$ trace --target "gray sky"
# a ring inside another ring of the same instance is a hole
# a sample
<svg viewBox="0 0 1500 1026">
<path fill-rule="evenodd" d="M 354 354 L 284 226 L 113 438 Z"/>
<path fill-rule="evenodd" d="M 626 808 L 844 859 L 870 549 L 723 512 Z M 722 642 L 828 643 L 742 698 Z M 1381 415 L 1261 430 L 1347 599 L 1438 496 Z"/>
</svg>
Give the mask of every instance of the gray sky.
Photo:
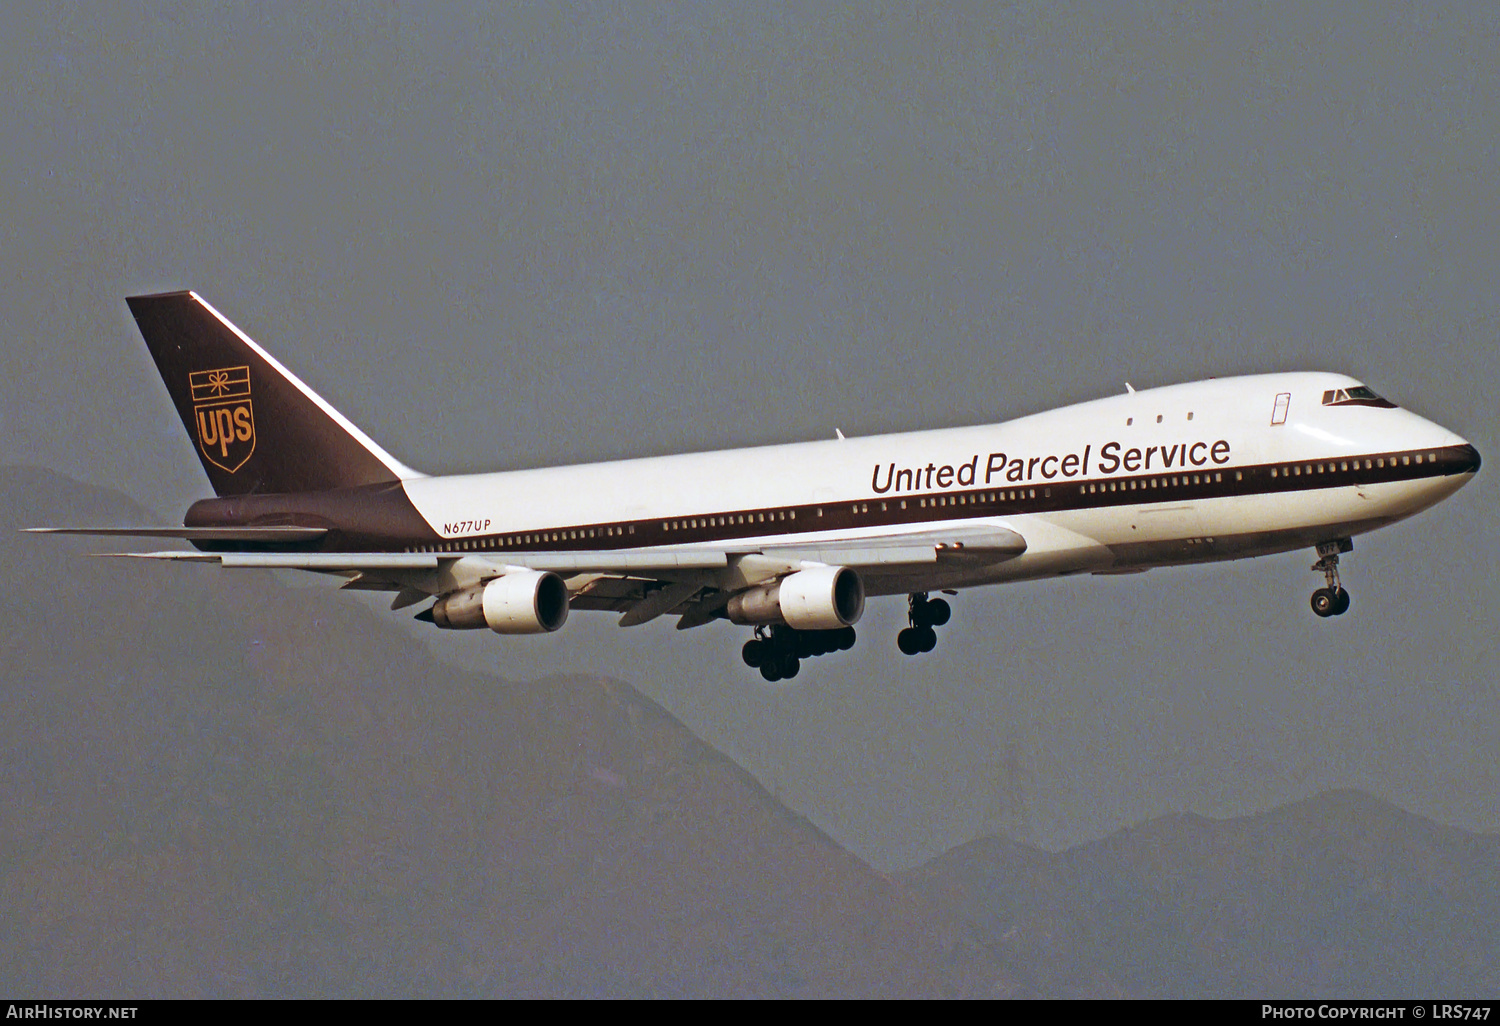
<svg viewBox="0 0 1500 1026">
<path fill-rule="evenodd" d="M 1303 368 L 1345 371 L 1471 439 L 1493 461 L 1500 310 L 1500 14 L 1494 6 L 1155 6 L 797 7 L 775 14 L 759 4 L 505 5 L 501 11 L 414 5 L 6 5 L 0 15 L 4 252 L 0 456 L 114 486 L 173 519 L 208 488 L 122 302 L 131 292 L 194 287 L 401 459 L 428 472 L 495 469 L 997 420 L 1121 390 L 1231 373 Z M 794 683 L 768 687 L 736 660 L 745 631 L 720 625 L 678 635 L 665 623 L 622 632 L 609 616 L 575 616 L 561 636 L 537 639 L 414 634 L 442 656 L 521 679 L 579 669 L 626 677 L 758 775 L 788 802 L 880 867 L 907 864 L 993 828 L 1055 848 L 1167 811 L 1244 814 L 1337 785 L 1364 788 L 1414 811 L 1467 829 L 1500 830 L 1493 467 L 1457 497 L 1413 521 L 1360 539 L 1345 565 L 1353 612 L 1325 623 L 1308 611 L 1311 552 L 1123 579 L 1086 578 L 964 593 L 934 655 L 907 661 L 894 648 L 900 601 L 872 602 L 854 653 L 814 661 Z M 350 601 L 319 582 L 307 603 Z"/>
</svg>

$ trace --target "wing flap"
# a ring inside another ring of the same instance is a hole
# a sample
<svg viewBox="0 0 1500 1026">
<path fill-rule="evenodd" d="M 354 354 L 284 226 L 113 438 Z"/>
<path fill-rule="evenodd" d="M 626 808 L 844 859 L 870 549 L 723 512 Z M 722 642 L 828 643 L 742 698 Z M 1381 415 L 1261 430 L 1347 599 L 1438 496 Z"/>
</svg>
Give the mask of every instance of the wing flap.
<svg viewBox="0 0 1500 1026">
<path fill-rule="evenodd" d="M 332 552 L 196 552 L 182 550 L 146 553 L 110 553 L 104 555 L 153 559 L 216 562 L 227 568 L 296 569 L 315 571 L 409 570 L 435 569 L 442 563 L 461 559 L 490 562 L 499 570 L 510 566 L 572 574 L 585 572 L 667 574 L 691 570 L 723 569 L 730 559 L 724 550 L 689 550 L 667 551 L 633 550 L 565 552 L 513 552 L 486 554 L 467 552 L 406 553 L 361 552 L 344 553 Z"/>
<path fill-rule="evenodd" d="M 928 564 L 954 559 L 993 563 L 1013 558 L 1026 551 L 1027 543 L 1018 532 L 1002 527 L 969 527 L 944 530 L 924 530 L 897 534 L 796 544 L 766 546 L 757 551 L 766 556 L 850 566 L 854 568 Z"/>
</svg>

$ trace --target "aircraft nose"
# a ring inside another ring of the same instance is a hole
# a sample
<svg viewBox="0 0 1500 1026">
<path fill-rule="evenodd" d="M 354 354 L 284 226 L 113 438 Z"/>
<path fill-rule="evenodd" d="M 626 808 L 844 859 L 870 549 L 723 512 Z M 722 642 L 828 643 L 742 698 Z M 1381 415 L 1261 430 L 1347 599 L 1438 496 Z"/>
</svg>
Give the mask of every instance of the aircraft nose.
<svg viewBox="0 0 1500 1026">
<path fill-rule="evenodd" d="M 1476 447 L 1469 443 L 1464 443 L 1458 450 L 1458 464 L 1457 471 L 1463 473 L 1477 473 L 1482 463 L 1481 457 Z"/>
</svg>

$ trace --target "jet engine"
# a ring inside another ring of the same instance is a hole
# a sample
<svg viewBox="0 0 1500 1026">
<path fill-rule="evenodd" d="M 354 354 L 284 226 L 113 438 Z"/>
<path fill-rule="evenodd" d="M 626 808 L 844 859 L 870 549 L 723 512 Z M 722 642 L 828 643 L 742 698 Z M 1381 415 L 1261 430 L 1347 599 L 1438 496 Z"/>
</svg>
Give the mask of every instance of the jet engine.
<svg viewBox="0 0 1500 1026">
<path fill-rule="evenodd" d="M 725 608 L 731 622 L 749 625 L 784 623 L 794 628 L 806 630 L 832 630 L 851 625 L 858 621 L 864 609 L 864 588 L 858 574 L 847 567 L 821 566 L 795 572 L 777 581 L 755 587 L 733 597 Z"/>
<path fill-rule="evenodd" d="M 422 617 L 445 629 L 474 629 L 486 627 L 500 634 L 530 634 L 557 631 L 566 621 L 569 609 L 569 598 L 566 584 L 554 573 L 527 570 L 509 574 L 443 597 Z"/>
</svg>

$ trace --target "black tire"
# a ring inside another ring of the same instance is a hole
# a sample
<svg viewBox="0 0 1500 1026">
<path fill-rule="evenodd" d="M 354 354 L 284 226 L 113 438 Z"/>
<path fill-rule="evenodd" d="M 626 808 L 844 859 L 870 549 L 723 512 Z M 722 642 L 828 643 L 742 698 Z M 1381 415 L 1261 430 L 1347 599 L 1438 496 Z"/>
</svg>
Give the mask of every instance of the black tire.
<svg viewBox="0 0 1500 1026">
<path fill-rule="evenodd" d="M 742 649 L 742 657 L 746 665 L 752 668 L 759 668 L 766 663 L 766 646 L 758 639 L 751 639 L 745 643 Z"/>
<path fill-rule="evenodd" d="M 919 651 L 924 653 L 933 651 L 937 642 L 936 632 L 930 627 L 924 627 L 917 630 L 918 638 L 918 642 L 920 646 Z"/>
<path fill-rule="evenodd" d="M 789 680 L 796 677 L 800 669 L 800 663 L 798 658 L 794 655 L 789 655 L 782 658 L 778 666 L 778 668 L 781 678 Z"/>
<path fill-rule="evenodd" d="M 846 651 L 853 647 L 857 639 L 856 630 L 851 626 L 847 626 L 836 632 L 835 631 L 836 645 L 837 650 Z"/>
<path fill-rule="evenodd" d="M 760 673 L 765 680 L 772 683 L 779 681 L 781 677 L 775 660 L 771 660 L 759 667 Z"/>
<path fill-rule="evenodd" d="M 1325 618 L 1334 615 L 1337 611 L 1337 599 L 1333 590 L 1328 588 L 1319 588 L 1313 594 L 1310 601 L 1312 610 L 1319 616 Z"/>
<path fill-rule="evenodd" d="M 808 658 L 818 654 L 819 639 L 816 632 L 808 631 L 798 631 L 794 638 L 793 650 L 797 658 Z"/>
<path fill-rule="evenodd" d="M 904 628 L 898 634 L 897 639 L 898 649 L 904 654 L 910 656 L 917 654 L 921 651 L 917 628 Z"/>
<path fill-rule="evenodd" d="M 935 599 L 927 602 L 924 607 L 923 618 L 928 626 L 935 627 L 940 627 L 946 624 L 951 619 L 951 608 L 948 602 L 942 599 Z"/>
<path fill-rule="evenodd" d="M 1333 615 L 1341 615 L 1349 610 L 1351 603 L 1351 599 L 1349 593 L 1341 587 L 1335 590 L 1335 605 L 1333 611 Z"/>
</svg>

